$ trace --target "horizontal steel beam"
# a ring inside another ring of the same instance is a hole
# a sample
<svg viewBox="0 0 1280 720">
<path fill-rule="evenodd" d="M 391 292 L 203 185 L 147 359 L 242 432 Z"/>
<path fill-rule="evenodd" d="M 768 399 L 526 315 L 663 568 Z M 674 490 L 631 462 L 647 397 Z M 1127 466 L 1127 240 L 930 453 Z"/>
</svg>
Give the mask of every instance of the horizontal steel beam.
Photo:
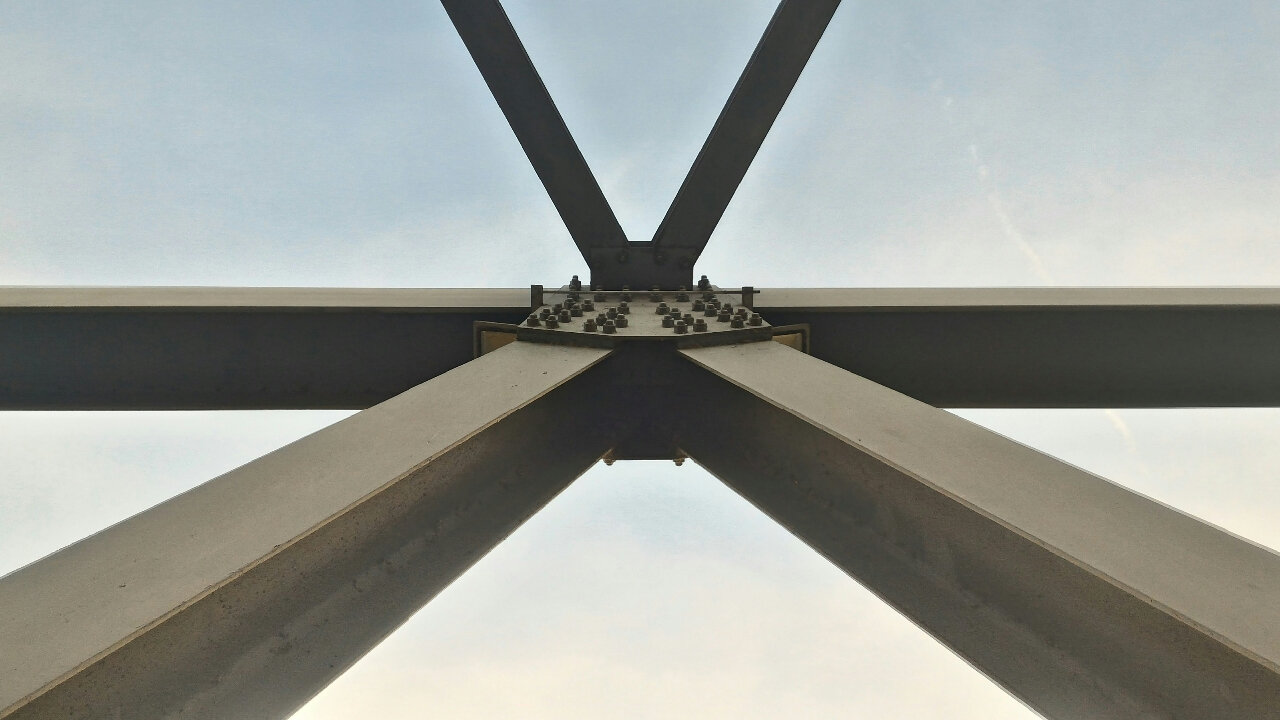
<svg viewBox="0 0 1280 720">
<path fill-rule="evenodd" d="M 680 351 L 710 376 L 688 400 L 702 411 L 678 433 L 679 444 L 693 459 L 1031 707 L 1054 720 L 1247 720 L 1280 719 L 1280 556 L 1209 525 L 928 405 L 774 342 Z"/>
<path fill-rule="evenodd" d="M 517 322 L 529 312 L 530 290 L 493 289 L 457 290 L 253 288 L 0 288 L 0 409 L 300 409 L 369 407 L 472 359 L 474 321 Z"/>
<path fill-rule="evenodd" d="M 610 446 L 590 408 L 600 392 L 593 366 L 609 353 L 605 350 L 514 343 L 298 441 L 0 579 L 0 718 L 284 718 L 331 681 L 601 457 Z"/>
<path fill-rule="evenodd" d="M 811 327 L 811 351 L 814 356 L 938 407 L 1141 407 L 1280 406 L 1280 288 L 1100 288 L 886 289 L 765 289 L 755 299 L 756 308 L 773 324 L 808 323 Z"/>
</svg>

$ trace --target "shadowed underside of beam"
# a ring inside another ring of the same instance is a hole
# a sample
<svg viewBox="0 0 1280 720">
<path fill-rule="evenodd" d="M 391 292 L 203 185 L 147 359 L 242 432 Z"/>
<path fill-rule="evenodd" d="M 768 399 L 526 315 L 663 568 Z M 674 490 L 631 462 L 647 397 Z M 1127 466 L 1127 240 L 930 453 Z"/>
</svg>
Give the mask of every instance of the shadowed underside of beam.
<svg viewBox="0 0 1280 720">
<path fill-rule="evenodd" d="M 449 290 L 256 288 L 0 288 L 0 409 L 302 409 L 370 407 L 473 358 L 473 321 L 519 322 L 529 311 L 528 289 Z M 772 324 L 809 323 L 814 356 L 938 407 L 1159 407 L 1280 406 L 1280 288 L 1108 288 L 886 289 L 764 289 L 755 306 Z"/>
<path fill-rule="evenodd" d="M 682 350 L 695 364 L 719 377 L 700 387 L 693 402 L 734 421 L 699 422 L 681 430 L 679 444 L 694 460 L 1022 700 L 1051 719 L 1072 720 L 1175 718 L 1214 720 L 1280 719 L 1280 556 L 956 417 L 776 343 Z"/>
<path fill-rule="evenodd" d="M 607 351 L 518 343 L 501 349 L 364 412 L 348 418 L 0 579 L 0 718 L 30 718 L 285 718 L 382 639 L 598 459 L 609 445 L 583 408 L 596 393 L 593 367 Z"/>
</svg>

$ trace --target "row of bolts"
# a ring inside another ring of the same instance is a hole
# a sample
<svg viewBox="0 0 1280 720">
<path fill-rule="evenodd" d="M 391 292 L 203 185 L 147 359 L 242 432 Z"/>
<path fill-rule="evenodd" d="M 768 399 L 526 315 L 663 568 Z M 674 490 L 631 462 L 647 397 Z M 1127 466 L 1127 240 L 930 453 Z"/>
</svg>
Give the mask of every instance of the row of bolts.
<svg viewBox="0 0 1280 720">
<path fill-rule="evenodd" d="M 578 301 L 578 293 L 571 291 L 565 303 L 542 309 L 528 317 L 526 323 L 530 326 L 544 325 L 551 329 L 570 323 L 572 317 L 581 317 L 585 311 L 595 311 L 594 302 L 602 302 L 606 299 L 604 293 L 596 293 L 594 300 Z M 763 320 L 759 314 L 750 312 L 744 307 L 739 307 L 735 310 L 730 303 L 723 303 L 710 292 L 705 292 L 702 298 L 693 302 L 692 310 L 702 312 L 707 317 L 715 317 L 718 322 L 728 322 L 732 328 L 763 325 Z M 669 306 L 661 298 L 661 294 L 655 290 L 650 299 L 659 302 L 655 313 L 663 315 L 662 326 L 672 328 L 676 334 L 686 334 L 691 327 L 694 332 L 706 332 L 708 328 L 707 321 Z M 606 334 L 616 333 L 617 329 L 628 327 L 630 293 L 624 293 L 619 306 L 609 308 L 594 319 L 589 318 L 583 322 L 583 330 L 587 332 L 601 331 Z M 689 294 L 682 292 L 676 296 L 676 302 L 689 302 Z"/>
</svg>

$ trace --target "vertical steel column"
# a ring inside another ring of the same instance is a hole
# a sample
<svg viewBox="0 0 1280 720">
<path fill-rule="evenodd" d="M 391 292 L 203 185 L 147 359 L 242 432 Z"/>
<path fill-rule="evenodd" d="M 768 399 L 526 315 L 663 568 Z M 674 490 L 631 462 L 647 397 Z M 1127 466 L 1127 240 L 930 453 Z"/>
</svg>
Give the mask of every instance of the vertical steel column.
<svg viewBox="0 0 1280 720">
<path fill-rule="evenodd" d="M 0 717 L 42 719 L 285 718 L 433 597 L 598 459 L 610 446 L 589 413 L 596 379 L 589 369 L 608 354 L 606 350 L 513 343 L 229 473 L 0 579 Z"/>
<path fill-rule="evenodd" d="M 692 398 L 698 407 L 716 410 L 681 430 L 680 445 L 692 458 L 1016 696 L 1049 718 L 1090 720 L 1171 718 L 1215 720 L 1280 719 L 1280 555 L 956 417 L 774 342 L 680 351 L 709 374 Z"/>
</svg>

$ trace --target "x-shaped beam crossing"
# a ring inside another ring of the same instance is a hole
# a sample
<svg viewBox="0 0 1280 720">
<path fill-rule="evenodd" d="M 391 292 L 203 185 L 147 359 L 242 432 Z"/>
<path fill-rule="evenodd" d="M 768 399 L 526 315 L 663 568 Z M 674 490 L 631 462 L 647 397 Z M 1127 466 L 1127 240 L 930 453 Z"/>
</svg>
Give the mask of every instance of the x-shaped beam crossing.
<svg viewBox="0 0 1280 720">
<path fill-rule="evenodd" d="M 784 0 L 652 242 L 628 242 L 496 0 L 442 0 L 591 269 L 591 287 L 528 290 L 0 289 L 0 408 L 362 408 L 361 412 L 0 579 L 0 718 L 280 718 L 295 710 L 601 458 L 690 457 L 1028 705 L 1049 718 L 1280 718 L 1280 556 L 956 417 L 934 406 L 1091 407 L 1280 405 L 1280 289 L 769 290 L 754 295 L 692 285 L 694 263 L 838 3 L 827 0 Z M 808 353 L 769 340 L 780 325 L 808 334 Z"/>
</svg>

